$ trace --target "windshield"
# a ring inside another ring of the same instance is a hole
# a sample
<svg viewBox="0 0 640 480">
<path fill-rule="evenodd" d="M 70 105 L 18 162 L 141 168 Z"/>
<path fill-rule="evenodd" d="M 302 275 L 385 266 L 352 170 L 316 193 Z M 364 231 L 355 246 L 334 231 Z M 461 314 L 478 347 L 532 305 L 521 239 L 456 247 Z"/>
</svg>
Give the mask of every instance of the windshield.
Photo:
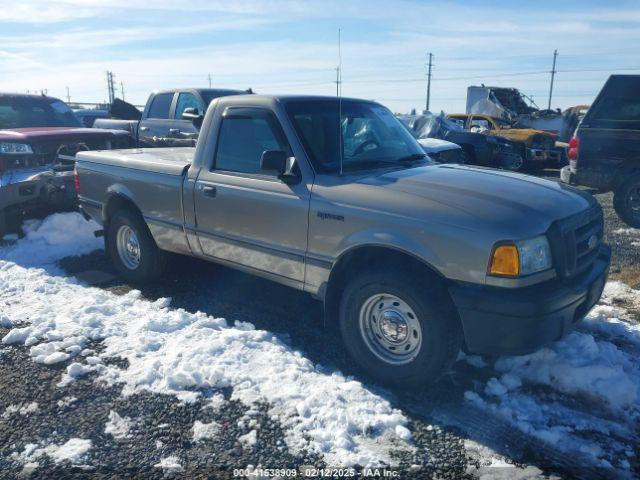
<svg viewBox="0 0 640 480">
<path fill-rule="evenodd" d="M 424 152 L 413 137 L 392 114 L 387 108 L 373 103 L 348 100 L 321 100 L 319 101 L 294 101 L 285 103 L 285 108 L 315 167 L 318 171 L 330 173 L 340 172 L 340 149 L 342 149 L 343 171 L 361 170 L 381 167 L 398 166 L 424 158 Z M 340 109 L 342 114 L 339 123 L 338 118 Z"/>
<path fill-rule="evenodd" d="M 71 109 L 63 102 L 59 100 L 45 97 L 40 98 L 36 97 L 9 97 L 0 97 L 0 128 L 4 129 L 17 128 L 40 127 L 81 127 L 80 122 Z"/>
</svg>

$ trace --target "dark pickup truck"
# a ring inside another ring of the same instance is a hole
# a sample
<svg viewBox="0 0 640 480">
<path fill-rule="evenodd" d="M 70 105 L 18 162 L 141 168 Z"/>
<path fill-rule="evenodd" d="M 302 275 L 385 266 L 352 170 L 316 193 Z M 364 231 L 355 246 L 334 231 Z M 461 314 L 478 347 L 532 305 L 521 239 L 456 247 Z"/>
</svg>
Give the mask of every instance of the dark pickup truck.
<svg viewBox="0 0 640 480">
<path fill-rule="evenodd" d="M 154 92 L 149 97 L 141 117 L 135 120 L 107 119 L 96 119 L 93 125 L 94 128 L 126 130 L 134 136 L 139 147 L 162 147 L 195 146 L 203 118 L 209 103 L 216 98 L 224 96 L 251 93 L 250 89 L 245 91 L 225 89 L 174 89 Z"/>
<path fill-rule="evenodd" d="M 601 192 L 614 191 L 614 208 L 623 221 L 632 227 L 640 228 L 640 75 L 611 75 L 591 107 L 586 114 L 569 144 L 569 165 L 561 170 L 561 178 L 564 182 L 594 188 Z"/>
<path fill-rule="evenodd" d="M 53 210 L 73 207 L 76 201 L 72 175 L 74 155 L 79 151 L 90 150 L 103 150 L 133 147 L 134 143 L 130 135 L 121 131 L 109 131 L 84 128 L 69 107 L 59 99 L 40 95 L 0 94 L 0 239 L 4 233 L 8 217 L 35 209 L 46 207 Z"/>
</svg>

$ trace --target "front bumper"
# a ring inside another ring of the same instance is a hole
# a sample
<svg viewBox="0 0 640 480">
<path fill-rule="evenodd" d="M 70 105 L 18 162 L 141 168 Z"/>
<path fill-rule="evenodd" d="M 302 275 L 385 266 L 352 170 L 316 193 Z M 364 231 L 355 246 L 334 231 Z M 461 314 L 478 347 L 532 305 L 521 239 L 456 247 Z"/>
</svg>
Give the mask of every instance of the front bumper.
<svg viewBox="0 0 640 480">
<path fill-rule="evenodd" d="M 567 165 L 560 170 L 560 180 L 564 183 L 566 183 L 571 185 L 575 185 L 577 184 L 575 172 L 574 174 L 571 170 L 571 166 Z"/>
<path fill-rule="evenodd" d="M 6 171 L 0 178 L 0 211 L 11 210 L 28 210 L 41 207 L 66 208 L 72 206 L 75 202 L 75 189 L 73 185 L 73 172 L 55 172 L 50 166 L 36 169 Z"/>
<path fill-rule="evenodd" d="M 526 148 L 526 160 L 531 164 L 543 166 L 548 165 L 555 165 L 559 162 L 560 158 L 560 152 L 553 150 L 548 150 L 533 148 Z"/>
<path fill-rule="evenodd" d="M 610 248 L 603 244 L 597 257 L 590 269 L 575 278 L 565 281 L 554 279 L 540 284 L 522 288 L 512 289 L 480 286 L 468 284 L 456 284 L 451 286 L 449 290 L 460 317 L 467 347 L 470 352 L 487 355 L 520 355 L 530 353 L 551 342 L 561 338 L 573 329 L 575 325 L 599 300 L 607 279 L 611 254 Z"/>
</svg>

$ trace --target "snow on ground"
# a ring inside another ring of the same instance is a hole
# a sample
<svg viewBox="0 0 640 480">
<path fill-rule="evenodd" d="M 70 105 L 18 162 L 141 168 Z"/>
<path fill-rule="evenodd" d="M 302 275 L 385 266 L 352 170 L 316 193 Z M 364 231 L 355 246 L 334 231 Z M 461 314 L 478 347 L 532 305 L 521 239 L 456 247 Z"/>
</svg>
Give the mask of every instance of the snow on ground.
<svg viewBox="0 0 640 480">
<path fill-rule="evenodd" d="M 28 404 L 12 405 L 8 406 L 1 416 L 4 418 L 14 414 L 19 414 L 24 416 L 37 411 L 39 406 L 37 402 L 32 402 Z"/>
<path fill-rule="evenodd" d="M 554 479 L 559 479 L 554 476 L 549 477 L 544 475 L 542 471 L 536 467 L 532 466 L 517 466 L 507 461 L 504 457 L 487 447 L 471 440 L 465 440 L 465 450 L 470 461 L 466 473 L 472 475 L 480 480 L 529 480 L 545 478 Z"/>
<path fill-rule="evenodd" d="M 465 392 L 465 400 L 477 406 L 487 409 L 508 420 L 517 428 L 550 444 L 565 452 L 577 452 L 585 459 L 600 467 L 613 468 L 624 474 L 629 468 L 628 457 L 632 456 L 633 445 L 639 442 L 637 426 L 640 420 L 640 330 L 637 321 L 624 317 L 625 312 L 610 305 L 612 301 L 622 298 L 633 304 L 640 304 L 640 293 L 618 282 L 609 282 L 601 303 L 593 309 L 576 330 L 563 339 L 529 355 L 498 358 L 492 365 L 494 376 L 473 391 Z M 586 405 L 583 409 L 573 407 L 576 402 Z"/>
<path fill-rule="evenodd" d="M 105 433 L 111 435 L 117 439 L 124 439 L 130 437 L 130 431 L 133 426 L 133 421 L 128 417 L 122 417 L 116 412 L 112 410 L 109 414 L 108 420 L 106 424 L 104 429 Z"/>
<path fill-rule="evenodd" d="M 161 468 L 165 474 L 165 476 L 170 476 L 179 473 L 183 471 L 183 466 L 179 463 L 179 459 L 175 456 L 170 456 L 162 459 L 159 463 L 154 465 L 155 468 Z"/>
<path fill-rule="evenodd" d="M 147 301 L 136 290 L 120 296 L 107 291 L 86 286 L 76 280 L 51 274 L 58 272 L 53 263 L 57 258 L 89 252 L 101 245 L 92 234 L 96 227 L 75 214 L 57 214 L 27 228 L 26 238 L 0 250 L 0 296 L 5 324 L 15 327 L 1 340 L 6 344 L 23 344 L 29 347 L 32 360 L 48 364 L 73 358 L 61 383 L 72 381 L 75 376 L 95 370 L 102 381 L 124 383 L 123 395 L 127 395 L 143 389 L 176 395 L 183 401 L 193 401 L 203 388 L 232 387 L 232 397 L 248 405 L 264 400 L 271 406 L 270 414 L 280 420 L 285 430 L 287 444 L 295 451 L 305 448 L 324 456 L 328 464 L 339 466 L 358 464 L 369 466 L 393 463 L 390 448 L 410 448 L 405 430 L 407 419 L 385 399 L 371 392 L 360 383 L 335 372 L 327 374 L 304 357 L 281 342 L 271 333 L 255 329 L 252 324 L 237 322 L 231 326 L 225 319 L 169 308 L 169 300 Z M 90 340 L 102 340 L 105 348 L 98 358 L 119 357 L 129 360 L 129 368 L 109 366 L 81 355 Z"/>
<path fill-rule="evenodd" d="M 65 443 L 60 445 L 52 444 L 40 447 L 36 444 L 27 444 L 22 453 L 13 453 L 12 459 L 20 462 L 31 468 L 35 467 L 37 458 L 44 455 L 48 456 L 57 463 L 68 461 L 74 464 L 80 464 L 85 458 L 92 446 L 91 440 L 76 438 L 72 438 Z"/>
<path fill-rule="evenodd" d="M 220 433 L 220 426 L 217 422 L 205 423 L 196 420 L 193 425 L 192 429 L 193 433 L 193 441 L 198 442 L 207 439 L 213 438 Z"/>
</svg>

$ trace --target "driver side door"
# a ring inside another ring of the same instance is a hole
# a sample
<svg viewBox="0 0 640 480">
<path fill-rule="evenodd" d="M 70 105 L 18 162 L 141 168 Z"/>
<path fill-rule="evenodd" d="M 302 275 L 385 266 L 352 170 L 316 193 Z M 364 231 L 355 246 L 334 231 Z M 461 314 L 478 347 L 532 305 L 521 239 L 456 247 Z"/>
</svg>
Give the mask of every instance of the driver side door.
<svg viewBox="0 0 640 480">
<path fill-rule="evenodd" d="M 260 170 L 260 159 L 265 150 L 282 150 L 292 157 L 291 147 L 277 119 L 270 110 L 259 108 L 236 107 L 227 109 L 222 117 L 212 169 L 203 169 L 196 180 L 195 189 L 195 210 L 197 222 L 197 235 L 202 251 L 205 255 L 229 264 L 259 271 L 279 281 L 301 287 L 304 281 L 310 193 L 306 183 L 287 184 L 280 180 L 275 172 Z"/>
</svg>

